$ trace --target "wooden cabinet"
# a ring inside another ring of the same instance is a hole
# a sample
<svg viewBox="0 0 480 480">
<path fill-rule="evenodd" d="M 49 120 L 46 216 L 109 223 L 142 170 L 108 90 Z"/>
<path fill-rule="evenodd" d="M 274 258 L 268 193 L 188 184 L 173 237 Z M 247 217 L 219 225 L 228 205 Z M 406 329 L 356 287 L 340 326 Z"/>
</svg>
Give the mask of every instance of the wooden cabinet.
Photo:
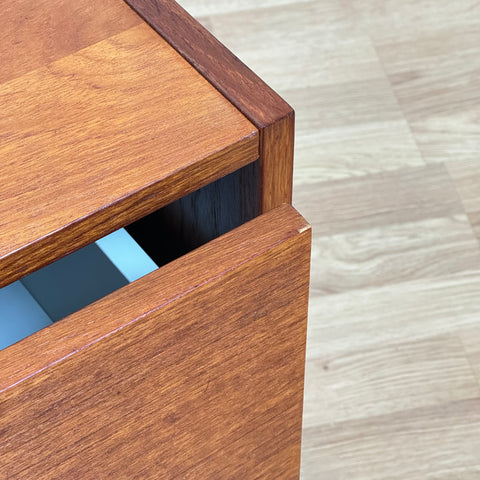
<svg viewBox="0 0 480 480">
<path fill-rule="evenodd" d="M 310 227 L 290 205 L 293 151 L 293 110 L 174 2 L 161 0 L 108 0 L 101 5 L 88 0 L 35 2 L 5 3 L 0 24 L 7 38 L 0 48 L 0 287 L 21 284 L 54 322 L 0 351 L 0 478 L 16 479 L 183 478 L 298 478 L 299 470 L 310 252 Z M 90 286 L 112 267 L 101 268 L 101 250 L 126 280 L 95 297 L 53 315 L 45 300 L 57 302 Z M 120 229 L 129 239 L 121 255 L 131 258 L 137 246 L 153 267 L 130 278 L 100 240 Z M 73 280 L 67 289 L 65 276 L 50 285 L 51 273 L 61 261 L 63 273 Z M 17 318 L 4 307 L 0 323 L 15 323 Z"/>
</svg>

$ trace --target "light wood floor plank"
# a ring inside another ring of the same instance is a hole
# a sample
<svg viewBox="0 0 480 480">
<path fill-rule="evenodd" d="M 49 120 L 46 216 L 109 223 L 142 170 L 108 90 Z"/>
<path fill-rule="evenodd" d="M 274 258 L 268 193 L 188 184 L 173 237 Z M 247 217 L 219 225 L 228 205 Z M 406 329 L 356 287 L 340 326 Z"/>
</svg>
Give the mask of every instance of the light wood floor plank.
<svg viewBox="0 0 480 480">
<path fill-rule="evenodd" d="M 459 338 L 461 339 L 469 362 L 479 382 L 480 382 L 480 322 L 475 325 L 459 329 L 458 334 Z"/>
<path fill-rule="evenodd" d="M 421 35 L 428 35 L 441 29 L 450 29 L 461 28 L 480 24 L 480 5 L 478 0 L 460 0 L 455 2 L 448 0 L 368 0 L 352 0 L 348 3 L 351 6 L 357 22 L 362 25 L 372 39 L 377 43 L 388 43 L 411 39 L 414 36 L 419 36 L 420 44 L 423 39 Z"/>
<path fill-rule="evenodd" d="M 480 87 L 480 60 L 477 47 L 480 43 L 480 23 L 477 25 L 439 30 L 429 35 L 424 32 L 419 32 L 406 41 L 377 46 L 377 51 L 385 67 L 386 72 L 424 158 L 428 162 L 471 160 L 477 160 L 480 149 L 479 95 Z"/>
<path fill-rule="evenodd" d="M 258 10 L 275 6 L 284 6 L 294 4 L 298 4 L 298 0 L 263 0 L 259 2 L 255 0 L 231 0 L 227 2 L 224 0 L 180 0 L 179 3 L 192 15 L 196 17 L 223 14 L 235 14 L 241 11 L 248 10 Z M 302 3 L 308 2 L 308 0 L 302 0 Z"/>
<path fill-rule="evenodd" d="M 431 279 L 424 279 L 372 288 L 350 291 L 345 293 L 325 296 L 312 295 L 310 305 L 308 348 L 307 354 L 309 358 L 357 349 L 372 348 L 390 343 L 412 341 L 433 336 L 443 335 L 477 325 L 480 317 L 480 271 L 473 270 Z"/>
<path fill-rule="evenodd" d="M 345 352 L 311 358 L 307 365 L 306 378 L 312 388 L 306 390 L 304 413 L 304 418 L 308 428 L 324 424 L 330 425 L 358 418 L 367 418 L 425 406 L 434 406 L 458 400 L 478 397 L 480 393 L 478 382 L 473 370 L 465 355 L 465 350 L 460 338 L 450 335 L 444 335 L 420 340 L 376 346 L 362 350 Z"/>
<path fill-rule="evenodd" d="M 367 480 L 461 480 L 477 480 L 480 476 L 480 467 L 478 461 L 480 454 L 480 445 L 478 441 L 480 426 L 480 402 L 476 399 L 469 399 L 435 407 L 426 407 L 353 421 L 319 427 L 305 428 L 303 439 L 304 453 L 302 480 L 344 480 L 348 479 Z"/>
<path fill-rule="evenodd" d="M 443 165 L 432 165 L 424 168 L 403 169 L 397 172 L 389 172 L 344 180 L 301 185 L 294 190 L 294 203 L 309 219 L 313 226 L 315 235 L 327 235 L 373 228 L 387 225 L 424 220 L 430 218 L 446 217 L 464 213 L 463 207 L 451 179 Z"/>
<path fill-rule="evenodd" d="M 324 295 L 345 292 L 356 289 L 390 284 L 417 279 L 441 276 L 472 269 L 480 270 L 480 252 L 478 242 L 465 215 L 460 215 L 389 225 L 328 236 L 314 235 L 312 250 L 312 263 L 322 267 L 314 269 L 311 281 L 311 295 Z"/>
<path fill-rule="evenodd" d="M 286 91 L 285 95 L 296 110 L 297 125 L 296 136 L 296 155 L 295 186 L 300 187 L 306 183 L 347 178 L 394 170 L 410 166 L 423 166 L 424 162 L 393 94 L 390 85 L 384 76 L 376 78 L 345 83 L 332 84 Z"/>
</svg>

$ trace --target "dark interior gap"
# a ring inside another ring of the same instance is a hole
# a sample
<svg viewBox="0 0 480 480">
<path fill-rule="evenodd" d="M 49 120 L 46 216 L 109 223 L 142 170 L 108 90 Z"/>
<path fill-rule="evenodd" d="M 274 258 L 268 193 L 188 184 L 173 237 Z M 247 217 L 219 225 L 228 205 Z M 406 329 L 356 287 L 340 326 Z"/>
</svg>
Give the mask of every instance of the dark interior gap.
<svg viewBox="0 0 480 480">
<path fill-rule="evenodd" d="M 259 162 L 258 160 L 188 195 L 133 223 L 125 228 L 128 232 L 152 259 L 160 267 L 227 232 L 258 216 L 260 212 L 260 187 Z"/>
</svg>

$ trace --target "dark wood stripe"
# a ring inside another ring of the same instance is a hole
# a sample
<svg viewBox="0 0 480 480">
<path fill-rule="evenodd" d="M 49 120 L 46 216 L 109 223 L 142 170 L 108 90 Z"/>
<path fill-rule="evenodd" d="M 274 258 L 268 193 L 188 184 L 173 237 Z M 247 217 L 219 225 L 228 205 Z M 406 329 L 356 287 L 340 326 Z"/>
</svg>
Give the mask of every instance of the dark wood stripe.
<svg viewBox="0 0 480 480">
<path fill-rule="evenodd" d="M 293 143 L 294 111 L 285 101 L 179 5 L 174 0 L 123 0 L 135 11 L 181 55 L 251 121 L 260 130 L 261 174 L 261 201 L 263 213 L 283 203 L 291 203 L 292 195 Z"/>
</svg>

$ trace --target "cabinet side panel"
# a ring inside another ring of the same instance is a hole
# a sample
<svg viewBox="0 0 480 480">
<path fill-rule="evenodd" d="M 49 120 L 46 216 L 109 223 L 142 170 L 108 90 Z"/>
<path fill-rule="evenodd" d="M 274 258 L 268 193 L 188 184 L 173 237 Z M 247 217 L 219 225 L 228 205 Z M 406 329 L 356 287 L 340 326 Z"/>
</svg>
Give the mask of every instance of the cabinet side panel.
<svg viewBox="0 0 480 480">
<path fill-rule="evenodd" d="M 76 354 L 5 391 L 0 397 L 0 478 L 73 478 L 249 479 L 260 478 L 293 479 L 299 476 L 305 346 L 310 254 L 310 228 L 289 222 L 293 217 L 282 215 L 273 224 L 284 232 L 282 240 L 262 240 L 263 248 L 247 261 L 238 261 L 234 255 L 226 262 L 222 274 L 196 284 L 196 277 L 203 277 L 194 265 L 202 264 L 204 247 L 190 254 L 190 270 L 178 271 L 194 286 L 189 293 L 175 298 Z M 220 255 L 211 255 L 212 263 L 222 256 L 222 245 L 235 237 L 240 248 L 247 240 L 242 233 L 265 235 L 259 218 L 243 227 L 240 234 L 233 232 L 215 241 Z M 143 294 L 147 297 L 159 296 L 171 279 L 165 277 L 164 282 L 151 283 Z"/>
</svg>

